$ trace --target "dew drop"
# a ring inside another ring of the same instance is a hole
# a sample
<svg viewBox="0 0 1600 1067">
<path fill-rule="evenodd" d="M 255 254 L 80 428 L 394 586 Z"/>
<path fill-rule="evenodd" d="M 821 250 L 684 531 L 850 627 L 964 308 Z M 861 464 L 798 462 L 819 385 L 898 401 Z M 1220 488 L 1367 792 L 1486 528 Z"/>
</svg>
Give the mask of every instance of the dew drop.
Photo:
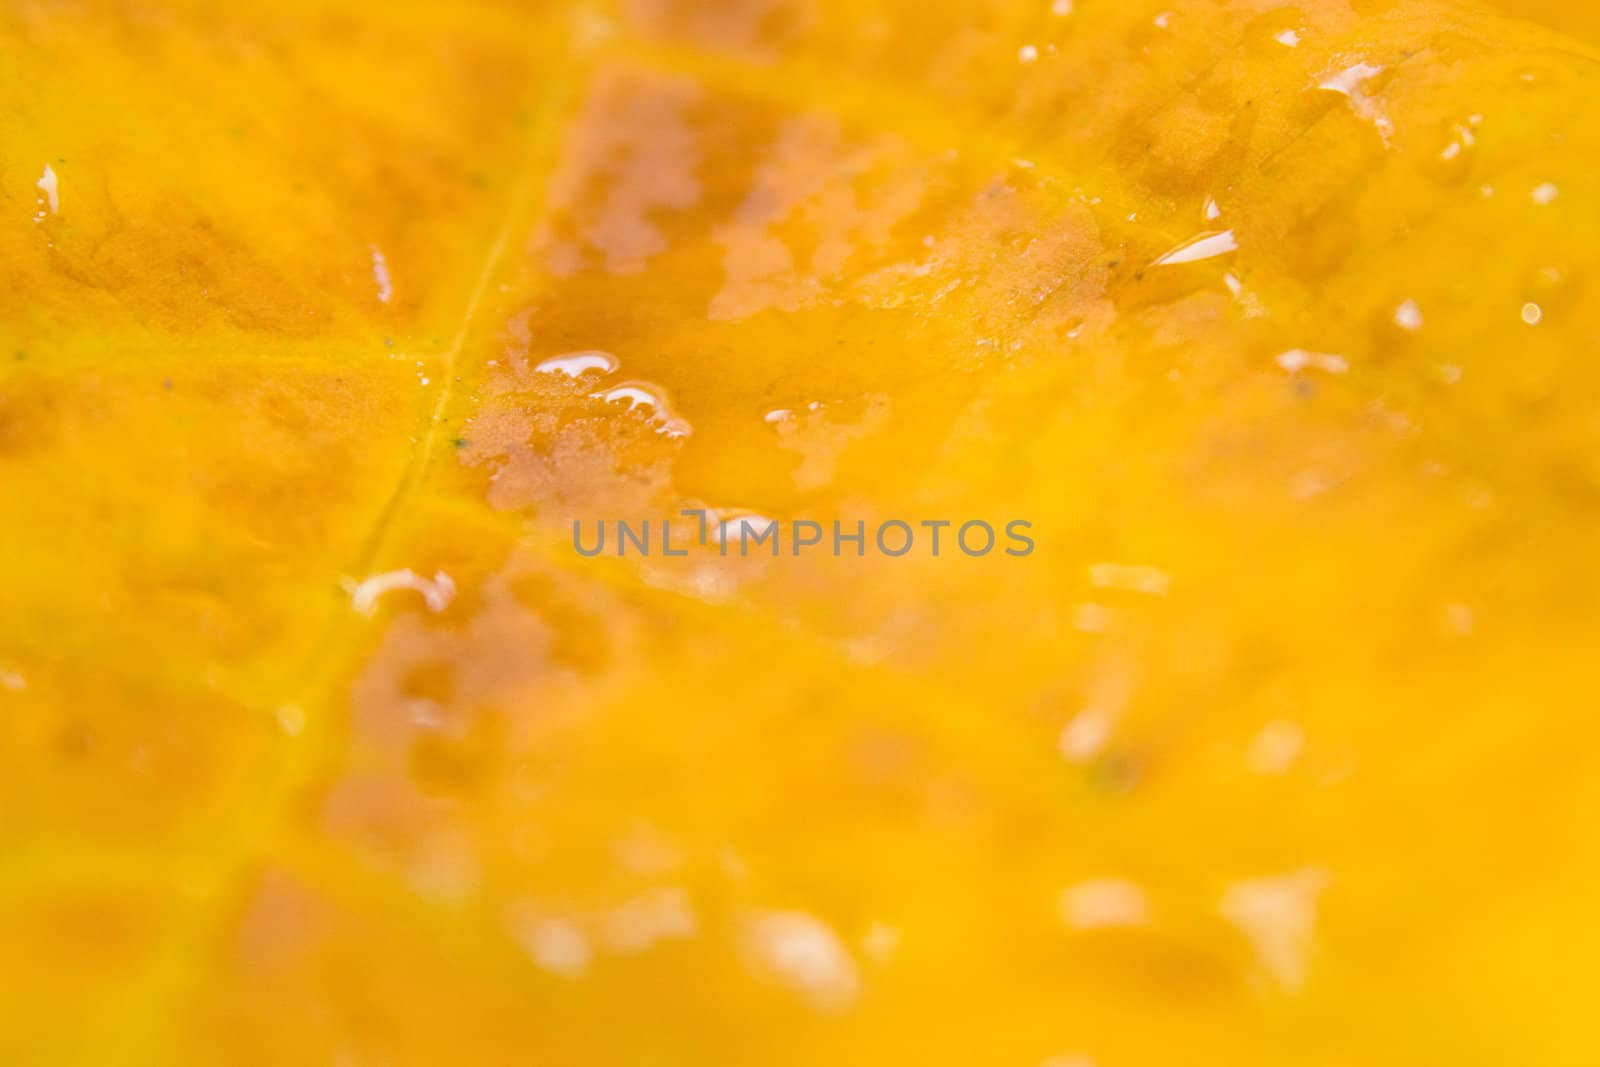
<svg viewBox="0 0 1600 1067">
<path fill-rule="evenodd" d="M 1136 884 L 1121 879 L 1105 878 L 1083 882 L 1068 888 L 1061 894 L 1059 909 L 1063 922 L 1071 929 L 1081 931 L 1142 926 L 1149 921 L 1151 907 L 1144 890 Z"/>
<path fill-rule="evenodd" d="M 421 594 L 429 610 L 436 613 L 444 611 L 457 595 L 454 581 L 443 571 L 436 572 L 433 579 L 422 578 L 410 568 L 369 577 L 350 589 L 352 608 L 359 614 L 369 617 L 375 614 L 379 600 L 388 593 L 400 590 L 411 590 Z"/>
<path fill-rule="evenodd" d="M 658 407 L 657 397 L 645 387 L 632 385 L 622 385 L 600 394 L 595 394 L 596 398 L 601 399 L 609 403 L 621 400 L 629 401 L 629 411 L 640 406 Z"/>
<path fill-rule="evenodd" d="M 1315 369 L 1331 374 L 1337 375 L 1346 373 L 1349 369 L 1347 360 L 1338 355 L 1314 352 L 1302 349 L 1293 349 L 1280 354 L 1273 361 L 1285 371 L 1295 374 L 1307 369 Z"/>
<path fill-rule="evenodd" d="M 1546 182 L 1537 186 L 1531 191 L 1531 198 L 1534 203 L 1540 206 L 1546 206 L 1554 202 L 1560 195 L 1559 187 L 1552 182 Z"/>
<path fill-rule="evenodd" d="M 1567 273 L 1560 267 L 1547 265 L 1536 270 L 1533 276 L 1534 284 L 1541 288 L 1554 291 L 1563 287 L 1567 279 Z"/>
<path fill-rule="evenodd" d="M 1279 775 L 1287 772 L 1298 758 L 1304 746 L 1304 732 L 1300 726 L 1287 720 L 1275 720 L 1266 724 L 1250 744 L 1246 760 L 1251 770 L 1260 775 Z"/>
<path fill-rule="evenodd" d="M 1543 309 L 1538 303 L 1529 302 L 1524 304 L 1521 310 L 1521 319 L 1527 326 L 1536 326 L 1543 320 Z"/>
<path fill-rule="evenodd" d="M 1373 124 L 1387 147 L 1394 131 L 1392 122 L 1383 114 L 1375 99 L 1366 93 L 1362 87 L 1385 72 L 1383 67 L 1361 62 L 1324 77 L 1315 88 L 1343 95 L 1347 99 L 1351 110 L 1357 117 Z"/>
<path fill-rule="evenodd" d="M 1266 314 L 1266 310 L 1257 296 L 1244 286 L 1243 282 L 1232 272 L 1224 273 L 1223 280 L 1224 284 L 1243 310 L 1246 318 L 1255 318 Z"/>
<path fill-rule="evenodd" d="M 716 517 L 716 529 L 710 536 L 718 546 L 727 546 L 731 552 L 736 544 L 741 552 L 751 549 L 759 549 L 766 546 L 768 538 L 778 524 L 774 519 L 755 513 L 741 513 Z M 760 544 L 756 543 L 758 539 L 762 539 Z"/>
<path fill-rule="evenodd" d="M 1252 946 L 1264 970 L 1285 989 L 1295 990 L 1302 986 L 1306 978 L 1314 943 L 1317 899 L 1329 883 L 1328 875 L 1320 869 L 1310 868 L 1283 875 L 1233 883 L 1224 893 L 1218 909 L 1222 917 L 1239 929 Z"/>
<path fill-rule="evenodd" d="M 1462 637 L 1472 636 L 1476 628 L 1476 614 L 1469 605 L 1458 602 L 1452 602 L 1442 606 L 1440 623 L 1447 636 Z"/>
<path fill-rule="evenodd" d="M 306 724 L 304 710 L 297 705 L 287 704 L 279 707 L 276 713 L 276 718 L 280 728 L 285 734 L 291 737 L 298 737 L 303 733 Z"/>
<path fill-rule="evenodd" d="M 628 381 L 607 390 L 591 394 L 591 398 L 610 404 L 625 402 L 630 412 L 642 407 L 650 409 L 650 420 L 656 431 L 664 436 L 675 439 L 689 436 L 693 432 L 690 424 L 674 412 L 664 390 L 660 387 L 650 383 L 638 381 Z"/>
<path fill-rule="evenodd" d="M 59 181 L 56 173 L 51 165 L 46 164 L 41 177 L 35 184 L 42 194 L 50 214 L 58 214 L 60 209 L 59 188 Z"/>
<path fill-rule="evenodd" d="M 1026 44 L 1021 47 L 1018 52 L 1018 61 L 1026 65 L 1034 63 L 1038 58 L 1038 50 L 1036 46 L 1031 44 Z"/>
<path fill-rule="evenodd" d="M 1180 244 L 1160 257 L 1153 263 L 1157 266 L 1183 264 L 1211 259 L 1234 252 L 1239 247 L 1232 229 L 1224 231 L 1213 231 L 1200 234 Z"/>
<path fill-rule="evenodd" d="M 1361 85 L 1383 72 L 1382 67 L 1362 62 L 1343 69 L 1325 77 L 1319 82 L 1317 88 L 1333 92 L 1352 98 L 1357 95 Z"/>
<path fill-rule="evenodd" d="M 608 946 L 619 954 L 630 955 L 645 951 L 659 942 L 692 938 L 699 930 L 696 915 L 686 891 L 677 887 L 665 887 L 652 890 L 623 904 L 606 917 L 603 930 Z"/>
<path fill-rule="evenodd" d="M 547 972 L 569 980 L 582 977 L 592 963 L 593 951 L 588 936 L 582 928 L 570 921 L 555 919 L 513 921 L 512 932 L 536 965 Z"/>
<path fill-rule="evenodd" d="M 861 979 L 855 961 L 833 929 L 820 919 L 802 912 L 769 912 L 755 915 L 745 921 L 740 944 L 747 964 L 760 977 L 789 987 L 806 998 L 819 1011 L 835 1012 L 848 1008 L 860 995 Z"/>
<path fill-rule="evenodd" d="M 591 371 L 597 371 L 604 375 L 614 373 L 618 368 L 619 364 L 616 358 L 610 354 L 599 350 L 584 350 L 569 353 L 544 360 L 534 368 L 537 373 L 559 373 L 575 379 Z"/>
<path fill-rule="evenodd" d="M 1440 183 L 1450 184 L 1462 180 L 1470 169 L 1476 146 L 1476 138 L 1469 124 L 1453 124 L 1450 128 L 1446 143 L 1431 161 L 1431 173 Z"/>
<path fill-rule="evenodd" d="M 1086 602 L 1076 606 L 1073 611 L 1073 626 L 1081 632 L 1099 634 L 1107 632 L 1111 625 L 1111 613 L 1101 605 L 1091 602 Z"/>
<path fill-rule="evenodd" d="M 1569 266 L 1548 263 L 1531 271 L 1524 281 L 1524 306 L 1521 310 L 1524 321 L 1528 321 L 1529 307 L 1535 308 L 1538 322 L 1551 321 L 1557 315 L 1571 307 L 1576 294 L 1575 277 Z"/>
<path fill-rule="evenodd" d="M 1419 332 L 1424 326 L 1424 318 L 1418 304 L 1412 299 L 1407 299 L 1397 307 L 1393 315 L 1393 320 L 1396 326 L 1409 333 Z"/>
<path fill-rule="evenodd" d="M 377 295 L 380 302 L 384 304 L 390 304 L 393 294 L 391 278 L 386 258 L 381 250 L 375 245 L 371 247 L 372 269 L 373 275 L 377 288 Z"/>
<path fill-rule="evenodd" d="M 1142 594 L 1150 596 L 1167 596 L 1173 580 L 1167 573 L 1153 566 L 1101 562 L 1089 566 L 1090 583 L 1096 588 Z"/>
</svg>

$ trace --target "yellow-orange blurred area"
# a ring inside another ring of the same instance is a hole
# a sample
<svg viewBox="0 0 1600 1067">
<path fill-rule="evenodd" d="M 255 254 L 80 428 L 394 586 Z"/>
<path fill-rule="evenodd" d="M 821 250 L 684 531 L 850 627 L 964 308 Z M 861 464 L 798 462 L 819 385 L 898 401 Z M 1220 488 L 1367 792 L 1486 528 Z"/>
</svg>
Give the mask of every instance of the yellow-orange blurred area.
<svg viewBox="0 0 1600 1067">
<path fill-rule="evenodd" d="M 1488 8 L 1407 0 L 399 0 L 10 0 L 0 16 L 0 1058 L 18 1064 L 1165 1067 L 1578 1066 L 1600 1058 L 1589 1002 L 1600 939 L 1594 650 L 1600 637 L 1600 360 L 1600 84 L 1594 7 L 1580 0 Z M 686 509 L 721 523 L 863 523 L 865 550 L 578 554 L 572 524 L 693 522 Z M 1032 553 L 967 555 L 948 539 L 970 521 L 1031 523 Z M 879 552 L 870 532 L 899 521 L 919 532 L 906 556 Z M 921 524 L 952 522 L 936 556 Z"/>
</svg>

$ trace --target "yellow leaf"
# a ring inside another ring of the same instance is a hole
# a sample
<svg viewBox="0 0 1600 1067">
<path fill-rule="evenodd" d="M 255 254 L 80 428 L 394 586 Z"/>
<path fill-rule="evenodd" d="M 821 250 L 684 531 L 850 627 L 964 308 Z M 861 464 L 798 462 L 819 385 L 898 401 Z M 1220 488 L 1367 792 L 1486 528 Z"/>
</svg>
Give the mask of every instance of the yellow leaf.
<svg viewBox="0 0 1600 1067">
<path fill-rule="evenodd" d="M 19 0 L 0 23 L 0 945 L 0 1061 L 28 1063 L 1271 1065 L 1590 1063 L 1600 1050 L 1587 1018 L 1600 785 L 1593 749 L 1600 481 L 1595 271 L 1600 252 L 1600 129 L 1593 13 L 1573 0 L 1525 11 L 1556 29 L 1421 0 L 945 0 L 629 0 L 625 3 Z"/>
</svg>

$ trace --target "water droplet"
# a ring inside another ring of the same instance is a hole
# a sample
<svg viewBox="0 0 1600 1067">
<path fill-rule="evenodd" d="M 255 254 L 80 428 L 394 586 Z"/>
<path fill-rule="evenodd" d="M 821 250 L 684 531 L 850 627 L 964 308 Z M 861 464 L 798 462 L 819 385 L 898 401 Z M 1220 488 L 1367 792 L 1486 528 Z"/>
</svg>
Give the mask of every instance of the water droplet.
<svg viewBox="0 0 1600 1067">
<path fill-rule="evenodd" d="M 1051 7 L 1052 14 L 1059 17 L 1065 17 L 1071 15 L 1074 9 L 1073 0 L 1053 0 Z"/>
<path fill-rule="evenodd" d="M 457 594 L 454 581 L 442 571 L 437 572 L 432 580 L 423 578 L 408 568 L 370 577 L 350 588 L 352 608 L 359 614 L 369 617 L 375 614 L 379 599 L 391 591 L 411 590 L 421 594 L 429 610 L 437 613 L 445 610 Z"/>
<path fill-rule="evenodd" d="M 1525 278 L 1523 299 L 1525 303 L 1521 310 L 1523 321 L 1531 325 L 1552 321 L 1572 307 L 1577 293 L 1576 278 L 1569 265 L 1548 263 L 1531 271 Z M 1536 315 L 1536 321 L 1529 321 L 1529 315 Z"/>
<path fill-rule="evenodd" d="M 1542 290 L 1555 291 L 1564 287 L 1568 279 L 1568 273 L 1560 267 L 1551 265 L 1546 265 L 1535 270 L 1533 274 L 1533 284 Z"/>
<path fill-rule="evenodd" d="M 894 927 L 879 921 L 873 921 L 861 939 L 861 947 L 868 957 L 880 965 L 890 962 L 898 949 L 901 939 L 901 932 Z"/>
<path fill-rule="evenodd" d="M 567 920 L 514 917 L 510 924 L 512 933 L 538 967 L 550 973 L 568 979 L 576 979 L 586 973 L 592 961 L 593 953 L 588 936 L 576 923 Z"/>
<path fill-rule="evenodd" d="M 1059 905 L 1062 920 L 1069 928 L 1081 931 L 1110 928 L 1142 926 L 1149 921 L 1151 908 L 1147 895 L 1139 885 L 1120 879 L 1107 878 L 1088 881 L 1072 886 L 1062 892 Z"/>
<path fill-rule="evenodd" d="M 1038 58 L 1038 51 L 1037 47 L 1031 44 L 1026 44 L 1019 49 L 1018 54 L 1018 61 L 1024 64 L 1033 64 Z"/>
<path fill-rule="evenodd" d="M 1224 231 L 1213 231 L 1200 234 L 1182 243 L 1161 256 L 1153 263 L 1157 266 L 1184 264 L 1218 257 L 1235 251 L 1239 248 L 1232 229 Z"/>
<path fill-rule="evenodd" d="M 718 514 L 716 518 L 716 528 L 711 536 L 713 541 L 720 546 L 727 545 L 730 552 L 759 551 L 764 549 L 770 553 L 768 538 L 772 536 L 777 521 L 755 512 L 725 515 Z M 760 545 L 756 544 L 756 539 L 762 539 Z"/>
<path fill-rule="evenodd" d="M 41 178 L 35 184 L 41 193 L 50 214 L 58 214 L 60 209 L 59 186 L 58 176 L 51 165 L 45 164 Z"/>
<path fill-rule="evenodd" d="M 1424 318 L 1418 304 L 1412 299 L 1407 299 L 1398 306 L 1393 315 L 1393 321 L 1396 326 L 1409 333 L 1419 332 L 1424 326 Z"/>
<path fill-rule="evenodd" d="M 546 373 L 561 373 L 574 380 L 591 371 L 597 371 L 602 374 L 613 374 L 618 368 L 619 364 L 616 358 L 610 354 L 599 350 L 583 350 L 569 353 L 544 360 L 535 367 L 535 372 Z"/>
<path fill-rule="evenodd" d="M 1094 679 L 1085 705 L 1062 729 L 1057 740 L 1058 753 L 1068 762 L 1081 766 L 1090 764 L 1102 755 L 1120 718 L 1127 706 L 1131 691 L 1131 680 L 1122 672 L 1112 671 Z"/>
<path fill-rule="evenodd" d="M 629 411 L 641 405 L 652 407 L 658 407 L 657 397 L 645 387 L 633 385 L 622 385 L 600 394 L 593 394 L 597 398 L 609 402 L 624 400 L 629 401 Z"/>
<path fill-rule="evenodd" d="M 748 966 L 760 976 L 787 986 L 802 994 L 819 1010 L 833 1012 L 848 1008 L 859 996 L 861 981 L 855 961 L 833 929 L 823 921 L 809 914 L 792 912 L 763 912 L 745 920 L 740 945 Z"/>
<path fill-rule="evenodd" d="M 276 718 L 280 728 L 285 734 L 291 737 L 299 737 L 303 732 L 306 724 L 304 710 L 297 705 L 289 704 L 278 707 L 276 714 Z"/>
<path fill-rule="evenodd" d="M 1448 636 L 1467 637 L 1472 635 L 1476 628 L 1476 614 L 1469 605 L 1458 602 L 1452 602 L 1443 606 L 1440 620 L 1441 626 Z"/>
<path fill-rule="evenodd" d="M 639 381 L 628 381 L 602 392 L 591 394 L 591 398 L 601 400 L 608 404 L 627 402 L 629 412 L 641 407 L 650 408 L 650 420 L 658 433 L 670 438 L 688 437 L 693 432 L 690 424 L 674 412 L 664 390 L 655 384 Z"/>
<path fill-rule="evenodd" d="M 1328 882 L 1328 876 L 1322 870 L 1308 869 L 1280 876 L 1234 883 L 1225 892 L 1219 904 L 1219 913 L 1246 936 L 1266 972 L 1283 987 L 1290 990 L 1298 989 L 1305 981 L 1314 934 L 1316 901 Z"/>
<path fill-rule="evenodd" d="M 618 954 L 631 955 L 644 951 L 661 941 L 695 937 L 698 926 L 695 912 L 686 891 L 677 887 L 665 887 L 649 891 L 623 904 L 608 915 L 604 923 L 604 936 L 609 947 Z"/>
<path fill-rule="evenodd" d="M 1545 182 L 1535 187 L 1531 193 L 1531 198 L 1536 205 L 1545 206 L 1554 202 L 1560 195 L 1559 187 L 1552 182 Z"/>
<path fill-rule="evenodd" d="M 1247 763 L 1253 772 L 1264 775 L 1276 775 L 1286 773 L 1298 757 L 1304 745 L 1304 732 L 1297 724 L 1284 720 L 1276 720 L 1266 724 L 1251 743 L 1247 755 Z"/>
<path fill-rule="evenodd" d="M 1070 763 L 1083 765 L 1098 757 L 1108 743 L 1115 724 L 1116 714 L 1109 707 L 1093 706 L 1082 711 L 1063 727 L 1056 742 L 1059 754 Z"/>
<path fill-rule="evenodd" d="M 1358 117 L 1373 124 L 1387 147 L 1393 132 L 1393 124 L 1382 112 L 1376 100 L 1362 88 L 1385 72 L 1383 67 L 1361 62 L 1328 75 L 1318 82 L 1316 88 L 1342 95 L 1347 98 L 1351 111 Z"/>
<path fill-rule="evenodd" d="M 1349 369 L 1347 360 L 1342 356 L 1309 351 L 1304 349 L 1293 349 L 1280 354 L 1273 360 L 1280 367 L 1293 375 L 1307 369 L 1314 369 L 1336 375 L 1346 373 Z"/>
<path fill-rule="evenodd" d="M 1107 632 L 1111 625 L 1111 613 L 1101 605 L 1091 602 L 1086 602 L 1076 606 L 1073 611 L 1073 626 L 1081 632 L 1100 634 Z"/>
<path fill-rule="evenodd" d="M 373 275 L 377 288 L 377 296 L 381 303 L 386 304 L 390 303 L 393 293 L 390 274 L 386 258 L 380 249 L 375 244 L 371 249 Z"/>
<path fill-rule="evenodd" d="M 1152 566 L 1123 564 L 1104 562 L 1091 565 L 1089 569 L 1090 582 L 1097 588 L 1137 593 L 1153 596 L 1166 596 L 1170 590 L 1172 579 L 1168 574 Z"/>
<path fill-rule="evenodd" d="M 1456 123 L 1450 126 L 1445 145 L 1430 162 L 1430 172 L 1441 183 L 1452 184 L 1465 178 L 1471 167 L 1476 145 L 1476 138 L 1469 125 Z"/>
</svg>

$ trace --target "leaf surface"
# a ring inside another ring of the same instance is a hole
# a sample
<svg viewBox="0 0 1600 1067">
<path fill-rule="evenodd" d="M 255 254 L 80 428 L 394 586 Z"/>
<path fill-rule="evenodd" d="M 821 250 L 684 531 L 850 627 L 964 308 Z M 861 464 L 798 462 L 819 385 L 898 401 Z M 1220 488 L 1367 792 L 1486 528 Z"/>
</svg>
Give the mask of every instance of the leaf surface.
<svg viewBox="0 0 1600 1067">
<path fill-rule="evenodd" d="M 931 3 L 859 0 L 635 0 L 617 7 L 514 3 L 22 2 L 0 15 L 0 333 L 0 897 L 0 1057 L 18 1063 L 1106 1064 L 1588 1063 L 1598 1050 L 1583 1004 L 1597 933 L 1592 710 L 1600 504 L 1594 275 L 1600 240 L 1596 53 L 1574 38 L 1469 8 L 1384 0 Z M 621 520 L 695 539 L 692 511 L 780 526 L 780 549 L 579 555 L 572 530 Z M 997 548 L 969 556 L 957 534 L 975 519 L 994 526 Z M 1540 17 L 1579 34 L 1586 8 L 1549 3 Z M 819 522 L 822 547 L 794 554 L 794 521 Z M 916 547 L 891 556 L 876 534 L 898 520 Z M 1030 523 L 1031 555 L 1006 555 L 1013 520 Z"/>
</svg>

